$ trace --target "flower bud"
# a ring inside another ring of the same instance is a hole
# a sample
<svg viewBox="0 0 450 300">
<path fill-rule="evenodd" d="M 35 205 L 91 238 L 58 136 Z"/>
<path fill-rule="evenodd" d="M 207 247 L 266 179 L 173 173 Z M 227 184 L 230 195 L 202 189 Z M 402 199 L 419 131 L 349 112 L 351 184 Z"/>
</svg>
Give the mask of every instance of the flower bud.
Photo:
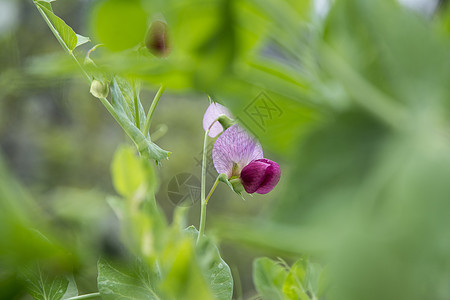
<svg viewBox="0 0 450 300">
<path fill-rule="evenodd" d="M 242 170 L 240 177 L 243 186 L 248 194 L 254 193 L 265 194 L 269 192 L 276 186 L 279 181 L 281 173 L 280 168 L 278 164 L 270 160 L 266 159 L 259 159 L 251 161 L 247 166 L 245 166 Z"/>
<path fill-rule="evenodd" d="M 170 50 L 168 38 L 168 27 L 166 23 L 162 21 L 154 21 L 151 25 L 147 33 L 145 41 L 146 48 L 154 55 L 159 57 L 163 57 L 167 56 Z"/>
<path fill-rule="evenodd" d="M 90 92 L 94 97 L 99 98 L 105 98 L 108 96 L 109 90 L 108 84 L 106 84 L 96 79 L 94 79 L 91 84 L 90 91 Z"/>
</svg>

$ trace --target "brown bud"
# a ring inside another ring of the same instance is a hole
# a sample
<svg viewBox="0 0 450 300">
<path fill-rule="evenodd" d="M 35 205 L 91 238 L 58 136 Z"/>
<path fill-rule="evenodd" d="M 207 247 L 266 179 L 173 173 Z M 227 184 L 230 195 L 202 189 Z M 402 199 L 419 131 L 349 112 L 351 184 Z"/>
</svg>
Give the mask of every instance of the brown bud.
<svg viewBox="0 0 450 300">
<path fill-rule="evenodd" d="M 154 21 L 151 25 L 146 35 L 145 44 L 148 50 L 154 55 L 160 57 L 164 57 L 168 55 L 170 50 L 168 38 L 168 26 L 165 22 L 161 21 Z"/>
</svg>

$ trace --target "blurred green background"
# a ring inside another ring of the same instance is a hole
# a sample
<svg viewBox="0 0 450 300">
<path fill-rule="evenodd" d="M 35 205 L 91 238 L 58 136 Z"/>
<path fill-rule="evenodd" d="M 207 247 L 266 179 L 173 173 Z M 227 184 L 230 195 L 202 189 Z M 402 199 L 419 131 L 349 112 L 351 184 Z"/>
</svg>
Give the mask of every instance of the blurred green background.
<svg viewBox="0 0 450 300">
<path fill-rule="evenodd" d="M 74 53 L 82 60 L 87 50 L 98 42 L 107 43 L 92 55 L 106 71 L 141 79 L 145 86 L 140 98 L 147 110 L 160 82 L 168 86 L 156 110 L 151 132 L 159 129 L 168 131 L 155 142 L 173 154 L 158 170 L 161 185 L 155 198 L 170 220 L 174 207 L 167 194 L 169 181 L 179 173 L 191 173 L 199 177 L 203 135 L 202 116 L 209 103 L 207 93 L 228 107 L 243 125 L 260 139 L 267 157 L 279 163 L 283 172 L 280 184 L 267 196 L 246 197 L 244 202 L 223 185 L 219 186 L 208 206 L 207 230 L 221 241 L 221 254 L 232 270 L 244 300 L 256 294 L 252 279 L 252 260 L 258 256 L 283 257 L 289 264 L 304 253 L 327 267 L 331 284 L 327 299 L 357 300 L 386 299 L 450 299 L 450 192 L 448 182 L 450 174 L 449 108 L 450 94 L 450 10 L 445 1 L 335 0 L 327 8 L 311 2 L 290 0 L 242 1 L 132 1 L 130 6 L 139 5 L 145 24 L 158 18 L 167 21 L 172 45 L 168 58 L 152 57 L 142 45 L 146 28 L 133 28 L 140 21 L 130 22 L 129 10 L 112 8 L 110 17 L 102 19 L 101 5 L 108 3 L 120 6 L 118 1 L 59 1 L 53 3 L 53 10 L 78 33 L 91 37 L 93 43 L 79 47 Z M 58 261 L 56 269 L 73 269 L 80 293 L 96 291 L 96 261 L 101 254 L 121 259 L 127 255 L 119 239 L 118 221 L 105 201 L 107 195 L 115 194 L 111 181 L 110 164 L 117 146 L 130 141 L 98 101 L 90 95 L 88 86 L 61 48 L 31 1 L 0 0 L 0 236 L 0 294 L 5 299 L 26 298 L 17 279 L 17 272 L 35 258 Z M 260 123 L 250 111 L 262 91 L 279 110 L 278 114 Z M 49 246 L 43 238 L 30 239 L 29 227 L 38 229 L 59 241 Z M 198 226 L 200 206 L 197 201 L 189 211 L 189 223 Z M 210 187 L 215 179 L 208 175 L 207 182 Z M 67 249 L 72 249 L 74 255 L 67 257 Z"/>
</svg>

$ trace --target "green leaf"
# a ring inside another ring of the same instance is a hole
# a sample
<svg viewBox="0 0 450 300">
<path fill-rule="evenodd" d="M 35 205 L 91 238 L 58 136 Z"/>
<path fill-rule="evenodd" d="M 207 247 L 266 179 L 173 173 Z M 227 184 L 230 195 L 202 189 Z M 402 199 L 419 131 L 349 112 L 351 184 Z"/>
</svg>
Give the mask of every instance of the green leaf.
<svg viewBox="0 0 450 300">
<path fill-rule="evenodd" d="M 298 260 L 292 267 L 287 276 L 282 289 L 283 293 L 287 299 L 294 300 L 300 299 L 303 300 L 310 300 L 306 293 L 307 289 L 307 284 L 305 284 L 305 278 L 307 270 L 306 271 L 306 266 L 303 259 Z"/>
<path fill-rule="evenodd" d="M 90 38 L 88 37 L 83 36 L 78 34 L 76 34 L 77 40 L 77 42 L 76 47 L 80 46 L 90 41 Z"/>
<path fill-rule="evenodd" d="M 195 243 L 192 238 L 184 233 L 179 231 L 178 225 L 177 228 L 171 227 L 174 231 L 161 256 L 161 269 L 164 270 L 163 281 L 161 287 L 167 296 L 165 299 L 175 299 L 194 300 L 198 299 L 211 300 L 215 299 L 209 286 L 210 279 L 205 278 L 203 271 L 199 264 L 195 251 Z"/>
<path fill-rule="evenodd" d="M 60 40 L 69 51 L 73 51 L 77 46 L 78 39 L 76 34 L 71 27 L 67 25 L 64 21 L 55 15 L 48 7 L 48 5 L 41 4 L 40 1 L 35 2 L 38 8 L 41 12 L 54 33 Z"/>
<path fill-rule="evenodd" d="M 103 299 L 108 300 L 131 299 L 139 299 L 160 300 L 154 288 L 154 286 L 157 276 L 151 273 L 149 269 L 141 263 L 137 262 L 134 269 L 123 269 L 115 266 L 103 259 L 98 260 L 98 277 L 97 282 L 99 291 Z"/>
<path fill-rule="evenodd" d="M 143 9 L 140 1 L 134 0 L 129 0 L 125 1 L 119 0 L 107 0 L 98 3 L 94 9 L 91 18 L 91 27 L 97 39 L 107 47 L 114 51 L 121 51 L 132 47 L 144 41 L 145 34 L 147 30 L 147 14 Z"/>
<path fill-rule="evenodd" d="M 51 277 L 47 274 L 44 274 L 39 266 L 34 267 L 36 268 L 30 268 L 26 270 L 23 274 L 27 283 L 26 289 L 32 297 L 36 300 L 58 300 L 62 299 L 66 292 L 69 284 L 69 280 L 64 277 Z"/>
<path fill-rule="evenodd" d="M 123 109 L 129 117 L 132 122 L 140 129 L 144 127 L 145 119 L 145 113 L 141 102 L 139 98 L 139 93 L 138 88 L 135 83 L 130 80 L 120 77 L 116 76 L 115 79 L 117 86 L 120 90 L 120 93 L 123 97 L 118 96 L 118 98 L 123 98 L 118 100 Z M 119 93 L 116 90 L 115 93 Z"/>
<path fill-rule="evenodd" d="M 66 299 L 73 297 L 78 296 L 78 290 L 77 285 L 73 276 L 74 275 L 71 275 L 67 277 L 68 281 L 68 285 L 65 293 L 62 298 L 63 300 Z"/>
<path fill-rule="evenodd" d="M 144 191 L 149 190 L 153 192 L 157 185 L 157 180 L 152 166 L 141 159 L 135 154 L 135 150 L 133 148 L 124 146 L 117 150 L 111 166 L 114 186 L 119 194 L 126 198 L 132 197 L 142 187 Z"/>
<path fill-rule="evenodd" d="M 67 48 L 67 50 L 71 52 L 77 47 L 86 43 L 90 41 L 89 38 L 75 33 L 73 29 L 69 26 L 60 18 L 54 14 L 51 4 L 52 0 L 35 0 L 34 2 L 43 17 L 48 25 L 63 47 Z"/>
<path fill-rule="evenodd" d="M 319 265 L 311 263 L 307 258 L 302 257 L 292 266 L 286 279 L 283 286 L 283 293 L 287 299 L 295 300 L 299 299 L 303 300 L 318 299 L 318 294 L 319 280 L 321 273 L 322 269 Z"/>
<path fill-rule="evenodd" d="M 217 300 L 231 300 L 233 293 L 233 280 L 230 268 L 227 264 L 221 257 L 218 248 L 208 238 L 204 237 L 199 242 L 196 247 L 196 255 L 202 269 L 204 276 L 210 287 L 212 293 Z M 198 232 L 194 226 L 189 226 L 186 230 L 192 235 L 194 240 L 197 240 Z"/>
<path fill-rule="evenodd" d="M 253 266 L 253 278 L 256 289 L 263 299 L 268 300 L 282 300 L 284 299 L 282 291 L 285 280 L 289 272 L 278 262 L 276 262 L 268 258 L 259 258 L 254 261 Z"/>
<path fill-rule="evenodd" d="M 117 116 L 117 121 L 129 137 L 132 139 L 142 156 L 147 159 L 154 159 L 159 165 L 162 159 L 168 159 L 170 152 L 164 150 L 154 143 L 150 141 L 148 137 L 145 136 L 135 124 L 132 111 L 129 106 L 119 86 L 117 79 L 114 79 L 111 85 L 112 103 L 115 112 Z"/>
</svg>

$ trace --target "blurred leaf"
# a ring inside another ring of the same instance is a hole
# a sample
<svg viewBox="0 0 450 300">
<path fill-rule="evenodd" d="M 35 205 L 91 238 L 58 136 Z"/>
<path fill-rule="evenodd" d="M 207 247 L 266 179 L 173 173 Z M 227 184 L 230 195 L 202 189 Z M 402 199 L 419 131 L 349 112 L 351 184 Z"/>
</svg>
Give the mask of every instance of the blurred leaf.
<svg viewBox="0 0 450 300">
<path fill-rule="evenodd" d="M 29 268 L 23 275 L 28 284 L 27 285 L 27 290 L 30 294 L 35 300 L 58 300 L 63 299 L 63 297 L 66 293 L 69 284 L 69 280 L 64 277 L 51 277 L 50 278 L 48 274 L 44 274 L 39 266 L 34 267 L 36 268 Z M 73 292 L 73 288 L 71 288 L 71 292 Z"/>
<path fill-rule="evenodd" d="M 78 288 L 74 278 L 73 275 L 71 275 L 67 277 L 67 278 L 69 282 L 65 293 L 62 298 L 63 299 L 67 299 L 73 297 L 78 296 Z"/>
<path fill-rule="evenodd" d="M 317 295 L 318 295 L 319 280 L 321 273 L 321 268 L 316 264 L 311 263 L 307 258 L 302 257 L 296 262 L 294 264 L 291 268 L 285 282 L 283 286 L 283 294 L 289 299 L 293 300 L 300 299 L 305 300 L 314 299 L 318 299 Z"/>
<path fill-rule="evenodd" d="M 207 237 L 203 237 L 196 246 L 196 255 L 202 269 L 204 276 L 210 287 L 212 293 L 217 300 L 228 300 L 232 299 L 233 293 L 233 280 L 230 268 L 226 262 L 221 257 L 218 249 Z M 190 226 L 185 230 L 193 236 L 193 240 L 197 240 L 198 232 L 194 226 Z"/>
<path fill-rule="evenodd" d="M 318 299 L 317 294 L 319 281 L 319 277 L 321 273 L 321 267 L 316 264 L 312 264 L 307 258 L 301 257 L 291 268 L 283 261 L 274 261 L 268 258 L 259 258 L 254 261 L 253 274 L 254 283 L 257 290 L 262 299 L 268 299 L 273 300 L 277 299 L 284 300 L 311 300 Z"/>
<path fill-rule="evenodd" d="M 402 103 L 422 109 L 426 109 L 433 106 L 446 99 L 443 90 L 448 90 L 445 80 L 449 74 L 448 68 L 441 66 L 449 64 L 449 41 L 445 39 L 422 17 L 403 7 L 396 1 L 346 1 L 337 1 L 330 13 L 324 33 L 325 42 L 364 80 L 369 82 L 380 92 L 386 95 L 390 101 Z M 324 63 L 324 68 L 328 71 L 350 91 L 364 88 L 357 84 L 346 84 L 347 76 L 339 76 L 339 71 L 334 64 Z M 362 99 L 373 93 L 363 92 L 357 97 Z M 324 58 L 328 63 L 327 54 L 323 54 Z M 348 19 L 349 14 L 354 17 Z"/>
<path fill-rule="evenodd" d="M 155 278 L 147 268 L 147 267 L 140 264 L 135 270 L 122 270 L 112 265 L 104 259 L 100 259 L 98 262 L 98 286 L 102 299 L 110 300 L 129 299 L 152 299 L 157 300 L 161 299 L 157 294 L 154 288 Z"/>
<path fill-rule="evenodd" d="M 142 160 L 137 157 L 133 148 L 127 147 L 123 147 L 118 149 L 115 155 L 111 166 L 114 186 L 119 194 L 126 198 L 132 197 L 142 185 L 145 189 L 149 188 L 151 189 L 155 187 L 156 178 L 151 167 L 152 166 L 145 166 Z"/>
<path fill-rule="evenodd" d="M 182 300 L 180 299 L 190 300 L 201 299 L 210 300 L 215 299 L 209 286 L 210 278 L 205 278 L 202 270 L 197 261 L 195 253 L 195 244 L 191 237 L 185 236 L 180 232 L 177 239 L 172 238 L 166 246 L 161 256 L 162 258 L 161 264 L 165 271 L 166 275 L 163 275 L 162 289 L 166 292 L 167 299 Z"/>
<path fill-rule="evenodd" d="M 104 44 L 110 49 L 114 51 L 121 51 L 132 47 L 144 41 L 145 34 L 147 30 L 147 16 L 141 5 L 140 1 L 134 0 L 120 1 L 122 0 L 106 0 L 98 3 L 93 11 L 91 18 L 91 24 L 92 30 L 100 43 Z"/>
<path fill-rule="evenodd" d="M 44 213 L 33 199 L 28 193 L 9 173 L 5 166 L 1 156 L 0 157 L 0 240 L 9 242 L 3 243 L 0 249 L 0 268 L 6 271 L 10 269 L 15 270 L 19 267 L 24 266 L 37 260 L 42 260 L 61 269 L 69 268 L 75 257 L 69 257 L 68 252 L 62 245 L 60 240 L 56 238 L 48 225 L 46 217 Z"/>
<path fill-rule="evenodd" d="M 253 266 L 253 278 L 256 289 L 263 299 L 268 300 L 283 300 L 284 298 L 282 292 L 283 284 L 287 277 L 288 273 L 284 267 L 278 262 L 273 261 L 267 258 L 259 258 L 254 261 Z"/>
<path fill-rule="evenodd" d="M 147 263 L 151 264 L 155 261 L 157 253 L 164 244 L 164 237 L 166 226 L 165 216 L 161 212 L 156 204 L 154 197 L 155 191 L 157 187 L 156 176 L 152 165 L 144 159 L 137 157 L 132 147 L 123 147 L 118 149 L 113 160 L 111 167 L 114 185 L 116 189 L 125 199 L 119 199 L 116 201 L 109 200 L 115 211 L 120 216 L 122 216 L 122 232 L 125 243 L 129 250 L 136 255 L 143 256 Z M 120 201 L 124 202 L 123 206 Z"/>
</svg>

